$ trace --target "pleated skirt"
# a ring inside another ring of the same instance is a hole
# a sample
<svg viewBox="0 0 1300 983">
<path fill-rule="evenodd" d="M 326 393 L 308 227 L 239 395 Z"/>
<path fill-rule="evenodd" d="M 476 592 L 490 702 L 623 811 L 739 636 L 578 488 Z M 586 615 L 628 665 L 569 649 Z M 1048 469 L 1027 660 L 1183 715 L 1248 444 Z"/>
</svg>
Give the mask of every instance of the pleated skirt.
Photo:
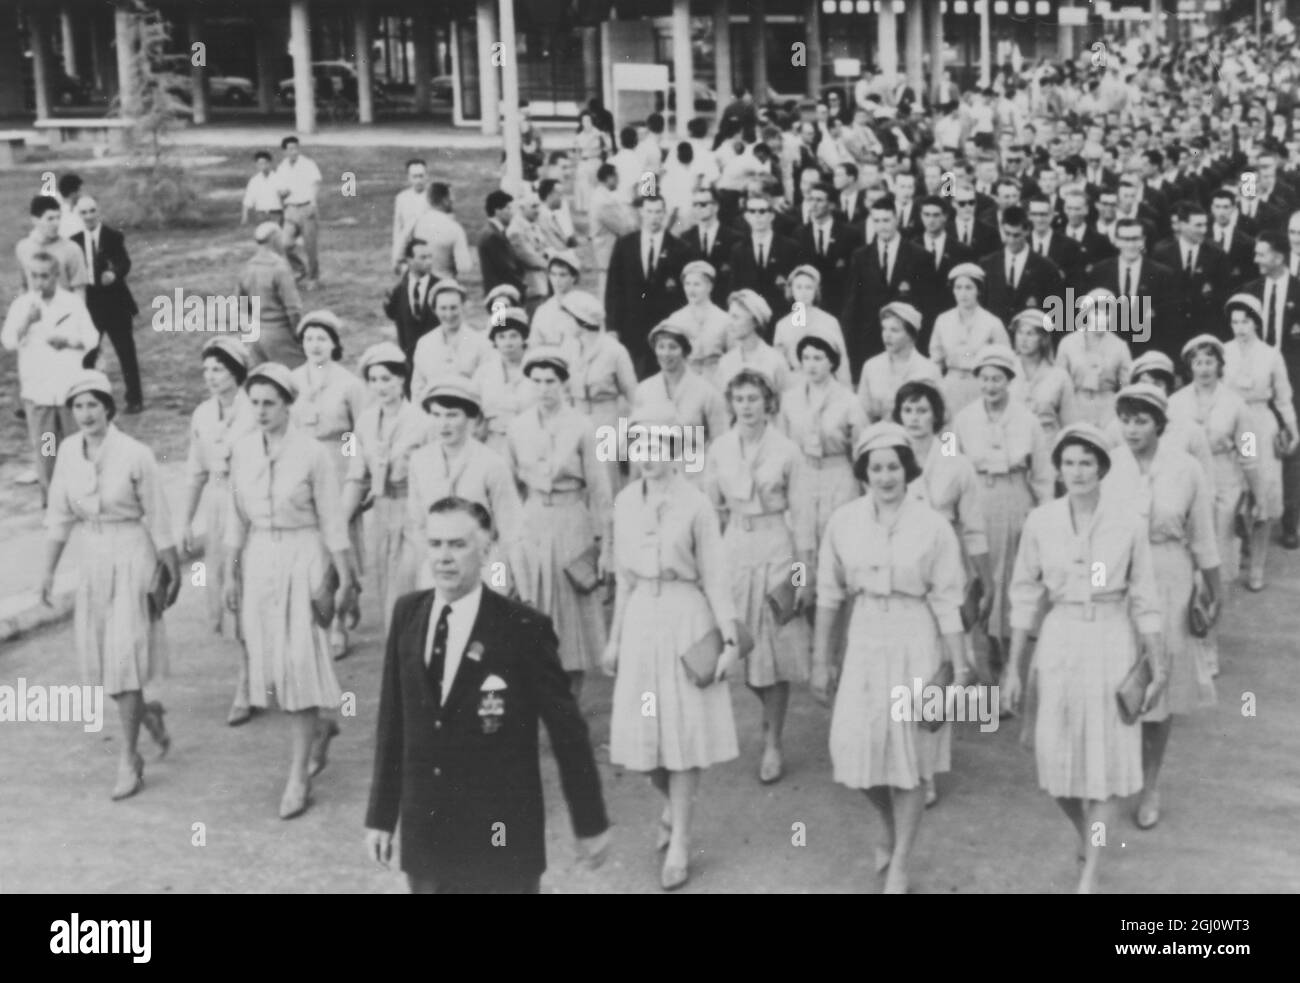
<svg viewBox="0 0 1300 983">
<path fill-rule="evenodd" d="M 1240 574 L 1242 545 L 1235 532 L 1235 516 L 1237 505 L 1246 486 L 1244 476 L 1234 452 L 1213 454 L 1214 501 L 1213 506 L 1214 522 L 1221 564 L 1221 579 L 1225 587 L 1234 583 Z"/>
<path fill-rule="evenodd" d="M 617 641 L 619 659 L 612 704 L 610 748 L 610 762 L 640 772 L 663 767 L 673 771 L 705 767 L 736 758 L 739 752 L 728 683 L 724 682 L 700 688 L 689 680 L 680 661 L 683 653 L 717 626 L 707 600 L 696 584 L 681 582 L 641 582 L 636 583 L 627 597 L 622 632 Z"/>
<path fill-rule="evenodd" d="M 791 490 L 791 498 L 800 502 L 803 508 L 812 510 L 815 518 L 816 543 L 819 547 L 831 514 L 842 505 L 861 496 L 861 488 L 847 459 L 809 458 L 805 456 L 805 467 L 801 470 L 796 484 Z"/>
<path fill-rule="evenodd" d="M 141 690 L 147 682 L 166 676 L 168 667 L 168 647 L 162 621 L 150 621 L 146 596 L 158 563 L 154 545 L 146 528 L 140 522 L 84 523 L 79 525 L 81 554 L 75 591 L 74 635 L 83 681 L 89 685 L 102 685 L 109 696 Z"/>
<path fill-rule="evenodd" d="M 1216 695 L 1212 674 L 1215 663 L 1213 632 L 1208 638 L 1198 638 L 1190 632 L 1188 615 L 1195 571 L 1191 554 L 1184 544 L 1172 541 L 1152 544 L 1153 564 L 1160 591 L 1163 616 L 1162 635 L 1170 663 L 1170 680 L 1165 692 L 1142 720 L 1152 722 L 1164 720 L 1172 714 L 1184 714 L 1215 703 Z"/>
<path fill-rule="evenodd" d="M 1115 409 L 1118 394 L 1112 391 L 1075 389 L 1075 401 L 1076 421 L 1086 421 L 1104 430 L 1116 418 Z"/>
<path fill-rule="evenodd" d="M 896 595 L 883 599 L 858 594 L 849 623 L 846 650 L 831 720 L 830 745 L 834 781 L 852 788 L 895 787 L 909 790 L 951 767 L 951 724 L 945 724 L 933 733 L 914 719 L 911 695 L 919 679 L 921 687 L 933 678 L 941 663 L 941 639 L 932 613 L 923 599 Z M 907 711 L 901 712 L 900 697 L 905 690 Z"/>
<path fill-rule="evenodd" d="M 1120 718 L 1116 693 L 1137 658 L 1137 643 L 1126 603 L 1094 605 L 1094 620 L 1086 620 L 1078 609 L 1055 607 L 1045 617 L 1035 655 L 1038 699 L 1034 739 L 1039 786 L 1055 797 L 1103 800 L 1140 791 L 1143 781 L 1140 724 L 1125 725 Z"/>
<path fill-rule="evenodd" d="M 377 496 L 368 514 L 367 540 L 370 552 L 368 560 L 375 572 L 377 596 L 383 612 L 385 634 L 390 626 L 393 607 L 397 598 L 416 589 L 417 550 L 406 548 L 405 497 Z"/>
<path fill-rule="evenodd" d="M 341 437 L 323 438 L 320 441 L 329 452 L 329 458 L 333 462 L 338 482 L 338 490 L 341 497 L 352 458 L 342 453 L 343 443 Z M 366 551 L 364 543 L 364 514 L 358 514 L 348 525 L 349 540 L 359 571 L 364 571 L 366 559 Z M 360 453 L 359 447 L 355 452 Z"/>
<path fill-rule="evenodd" d="M 1010 636 L 1010 613 L 1009 590 L 1024 522 L 1033 507 L 1033 497 L 1024 471 L 1017 471 L 1009 474 L 990 476 L 979 474 L 980 505 L 984 514 L 992 573 L 994 597 L 987 629 L 989 638 L 998 639 Z"/>
<path fill-rule="evenodd" d="M 317 625 L 310 600 L 325 577 L 332 561 L 317 528 L 281 531 L 251 530 L 242 557 L 243 586 L 241 604 L 241 622 L 249 660 L 249 693 L 251 706 L 266 708 L 276 703 L 285 711 L 338 706 L 342 694 L 334 671 L 327 631 Z"/>
<path fill-rule="evenodd" d="M 575 400 L 574 406 L 578 411 L 590 417 L 592 433 L 599 435 L 601 427 L 609 427 L 617 434 L 620 412 L 620 399 L 614 398 L 589 402 L 585 400 Z M 620 462 L 615 458 L 610 460 L 598 462 L 606 471 L 609 481 L 611 503 L 624 486 L 626 482 L 619 466 Z M 602 524 L 607 520 L 608 516 L 596 516 L 597 521 Z M 631 469 L 635 470 L 638 466 L 633 464 Z"/>
<path fill-rule="evenodd" d="M 565 671 L 585 671 L 597 668 L 607 640 L 607 632 L 599 589 L 583 595 L 576 590 L 564 570 L 565 566 L 595 543 L 597 526 L 588 508 L 581 501 L 559 502 L 547 507 L 535 493 L 524 502 L 520 548 L 521 580 L 518 586 L 522 600 L 552 619 L 559 640 L 561 661 Z"/>
<path fill-rule="evenodd" d="M 746 659 L 746 681 L 752 687 L 767 687 L 779 682 L 802 682 L 807 680 L 811 655 L 811 635 L 806 618 L 796 617 L 784 626 L 778 626 L 767 602 L 767 594 L 783 582 L 789 583 L 794 574 L 795 551 L 792 533 L 780 516 L 761 519 L 749 530 L 745 530 L 739 516 L 732 515 L 724 535 L 724 548 L 731 575 L 732 594 L 738 618 L 747 626 L 756 644 Z"/>
<path fill-rule="evenodd" d="M 225 477 L 210 477 L 205 490 L 202 511 L 204 526 L 204 568 L 206 581 L 205 598 L 209 621 L 215 633 L 224 634 L 227 624 L 236 640 L 240 637 L 239 618 L 230 616 L 223 602 L 224 572 L 228 552 L 224 542 L 230 507 L 231 489 Z"/>
<path fill-rule="evenodd" d="M 1248 402 L 1247 406 L 1250 430 L 1256 437 L 1256 457 L 1260 472 L 1262 499 L 1260 503 L 1262 518 L 1270 520 L 1279 519 L 1283 512 L 1284 499 L 1283 490 L 1283 460 L 1278 457 L 1274 448 L 1274 442 L 1278 429 L 1277 420 L 1265 402 Z"/>
</svg>

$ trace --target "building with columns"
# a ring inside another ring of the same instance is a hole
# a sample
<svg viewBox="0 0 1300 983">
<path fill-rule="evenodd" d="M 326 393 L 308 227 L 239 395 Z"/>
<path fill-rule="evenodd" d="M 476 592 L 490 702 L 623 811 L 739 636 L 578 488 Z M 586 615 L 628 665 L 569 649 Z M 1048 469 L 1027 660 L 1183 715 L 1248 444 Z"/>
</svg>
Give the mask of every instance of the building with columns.
<svg viewBox="0 0 1300 983">
<path fill-rule="evenodd" d="M 516 88 L 536 119 L 572 120 L 587 99 L 597 95 L 618 117 L 623 93 L 654 87 L 669 106 L 689 105 L 686 117 L 720 113 L 740 87 L 781 100 L 818 98 L 828 85 L 853 82 L 853 69 L 902 72 L 917 92 L 936 86 L 946 69 L 963 88 L 985 79 L 1000 54 L 1032 60 L 1077 57 L 1101 33 L 1161 10 L 1162 29 L 1175 30 L 1192 18 L 1215 18 L 1224 0 L 986 0 L 901 0 L 451 0 L 437 5 L 411 0 L 159 0 L 152 4 L 172 25 L 171 51 L 188 56 L 194 43 L 203 43 L 206 65 L 188 66 L 193 122 L 202 126 L 231 102 L 248 103 L 243 112 L 288 112 L 286 80 L 292 79 L 295 127 L 308 134 L 317 126 L 318 99 L 295 96 L 340 83 L 352 118 L 364 124 L 383 116 L 424 118 L 440 103 L 453 123 L 497 133 L 503 92 Z M 88 0 L 18 3 L 0 0 L 0 117 L 46 119 L 52 114 L 97 115 L 130 78 L 119 69 L 117 54 L 133 44 L 131 4 Z M 89 92 L 100 108 L 89 112 L 82 103 Z"/>
</svg>

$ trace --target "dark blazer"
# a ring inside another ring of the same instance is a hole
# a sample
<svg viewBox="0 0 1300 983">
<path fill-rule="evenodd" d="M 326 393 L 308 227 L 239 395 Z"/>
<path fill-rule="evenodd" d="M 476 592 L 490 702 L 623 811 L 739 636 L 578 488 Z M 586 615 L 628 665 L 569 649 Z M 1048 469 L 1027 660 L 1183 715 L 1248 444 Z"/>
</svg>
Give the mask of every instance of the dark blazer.
<svg viewBox="0 0 1300 983">
<path fill-rule="evenodd" d="M 1236 225 L 1249 235 L 1257 237 L 1260 231 L 1278 228 L 1286 220 L 1284 214 L 1261 200 L 1255 216 L 1249 216 L 1239 209 Z"/>
<path fill-rule="evenodd" d="M 1079 262 L 1083 282 L 1086 283 L 1092 268 L 1097 262 L 1117 254 L 1117 249 L 1109 237 L 1098 232 L 1093 224 L 1087 222 L 1082 240 L 1074 240 L 1069 234 L 1067 227 L 1053 234 L 1071 238 L 1079 248 L 1080 253 Z M 1076 281 L 1073 285 L 1077 289 L 1082 285 Z"/>
<path fill-rule="evenodd" d="M 878 320 L 880 308 L 891 301 L 898 300 L 917 305 L 928 277 L 925 268 L 928 257 L 925 250 L 899 237 L 892 275 L 886 283 L 879 261 L 879 243 L 875 242 L 858 248 L 851 257 L 845 299 L 840 320 L 853 377 L 857 377 L 864 361 L 883 350 Z"/>
<path fill-rule="evenodd" d="M 482 288 L 485 295 L 497 286 L 504 283 L 516 287 L 524 296 L 523 266 L 505 234 L 490 220 L 478 242 L 478 248 L 482 278 Z"/>
<path fill-rule="evenodd" d="M 686 303 L 681 284 L 682 267 L 692 258 L 692 250 L 685 243 L 665 231 L 662 235 L 662 247 L 651 276 L 647 281 L 644 270 L 645 257 L 641 253 L 641 231 L 636 231 L 618 238 L 611 254 L 604 299 L 608 326 L 629 350 L 641 379 L 654 371 L 655 362 L 648 344 L 649 331 Z"/>
<path fill-rule="evenodd" d="M 976 219 L 972 229 L 972 240 L 968 247 L 976 257 L 986 255 L 1001 248 L 1002 244 L 997 227 Z M 957 224 L 955 219 L 950 219 L 947 226 L 947 234 L 957 242 Z"/>
<path fill-rule="evenodd" d="M 1224 323 L 1222 307 L 1227 298 L 1230 264 L 1228 257 L 1209 240 L 1197 247 L 1195 268 L 1191 275 L 1185 272 L 1184 245 L 1175 237 L 1160 243 L 1150 254 L 1153 260 L 1169 268 L 1173 273 L 1174 290 L 1168 306 L 1169 321 L 1160 325 L 1159 347 L 1177 361 L 1183 345 L 1192 338 L 1203 333 L 1217 334 Z"/>
<path fill-rule="evenodd" d="M 1000 249 L 982 258 L 980 264 L 985 272 L 985 296 L 983 306 L 1005 322 L 1025 308 L 1040 307 L 1047 297 L 1058 295 L 1063 289 L 1062 273 L 1052 262 L 1029 251 L 1015 288 L 1009 285 L 1006 278 L 1006 251 Z"/>
<path fill-rule="evenodd" d="M 851 211 L 845 207 L 842 192 L 836 192 L 834 203 L 839 218 L 843 221 L 852 225 L 861 226 L 865 224 L 869 211 L 866 199 L 866 192 L 858 189 L 851 197 L 850 204 Z"/>
<path fill-rule="evenodd" d="M 1139 280 L 1134 289 L 1134 296 L 1149 299 L 1151 314 L 1151 335 L 1145 342 L 1137 340 L 1136 333 L 1125 336 L 1135 357 L 1150 348 L 1157 348 L 1172 358 L 1177 364 L 1181 356 L 1180 350 L 1172 348 L 1172 343 L 1180 330 L 1176 325 L 1171 328 L 1170 304 L 1175 290 L 1175 276 L 1173 270 L 1147 255 L 1142 258 Z M 1115 256 L 1095 264 L 1088 284 L 1089 288 L 1104 287 L 1110 290 L 1118 297 L 1123 296 L 1119 257 Z M 1133 326 L 1139 319 L 1130 320 Z"/>
<path fill-rule="evenodd" d="M 429 295 L 436 278 L 429 276 L 425 296 L 418 309 L 412 309 L 410 291 L 413 274 L 409 269 L 401 277 L 384 302 L 383 312 L 396 326 L 399 344 L 410 360 L 420 337 L 437 326 L 439 322 L 432 309 Z"/>
<path fill-rule="evenodd" d="M 1286 291 L 1283 303 L 1284 309 L 1282 332 L 1282 347 L 1284 359 L 1293 382 L 1296 377 L 1293 370 L 1300 367 L 1297 363 L 1297 356 L 1300 356 L 1300 281 L 1288 273 Z M 1263 304 L 1264 296 L 1265 278 L 1260 277 L 1245 284 L 1242 291 L 1258 298 Z M 1261 339 L 1267 339 L 1267 325 Z"/>
<path fill-rule="evenodd" d="M 93 271 L 88 271 L 89 280 L 86 292 L 86 306 L 96 327 L 102 332 L 113 326 L 129 325 L 138 311 L 138 306 L 126 282 L 132 265 L 122 232 L 101 223 Z M 77 232 L 70 239 L 85 256 L 85 232 Z M 103 274 L 109 271 L 114 274 L 115 282 L 107 286 L 101 285 Z"/>
<path fill-rule="evenodd" d="M 771 342 L 771 334 L 776 322 L 791 310 L 791 303 L 785 292 L 785 284 L 790 272 L 805 259 L 797 241 L 773 232 L 770 248 L 764 258 L 764 268 L 760 270 L 755 259 L 753 240 L 748 236 L 740 238 L 733 247 L 731 255 L 732 290 L 753 289 L 767 301 L 773 312 L 773 321 L 764 340 Z"/>
<path fill-rule="evenodd" d="M 948 276 L 953 268 L 962 263 L 975 261 L 976 255 L 973 251 L 961 245 L 949 231 L 944 237 L 943 249 L 936 269 L 924 235 L 913 241 L 923 252 L 920 281 L 919 297 L 914 303 L 923 315 L 923 324 L 918 346 L 923 352 L 928 351 L 928 342 L 935 318 L 943 311 L 952 307 L 954 302 Z"/>
<path fill-rule="evenodd" d="M 1228 289 L 1235 292 L 1248 282 L 1259 276 L 1259 271 L 1255 259 L 1255 239 L 1246 233 L 1239 223 L 1233 226 L 1233 235 L 1221 248 L 1226 253 L 1229 265 L 1228 276 Z M 1212 226 L 1206 242 L 1214 244 L 1214 230 Z"/>
<path fill-rule="evenodd" d="M 694 225 L 683 234 L 682 239 L 691 252 L 691 259 L 703 259 L 713 265 L 717 273 L 711 293 L 712 302 L 724 308 L 726 299 L 730 292 L 731 273 L 730 266 L 732 249 L 742 236 L 733 226 L 720 222 L 707 255 L 703 253 L 699 227 Z"/>
<path fill-rule="evenodd" d="M 814 228 L 808 224 L 801 227 L 798 242 L 799 249 L 806 262 L 818 270 L 822 278 L 820 308 L 829 311 L 838 311 L 842 308 L 849 265 L 853 252 L 864 243 L 859 228 L 833 219 L 824 257 L 818 254 Z"/>
<path fill-rule="evenodd" d="M 1065 284 L 1076 284 L 1081 282 L 1083 271 L 1083 258 L 1081 245 L 1053 228 L 1049 240 L 1046 258 L 1058 268 Z M 1035 248 L 1035 241 L 1032 232 L 1029 241 L 1031 250 Z"/>
<path fill-rule="evenodd" d="M 538 720 L 545 721 L 576 837 L 596 837 L 609 826 L 586 724 L 574 699 L 557 654 L 557 640 L 550 619 L 483 586 L 479 612 L 469 640 L 481 648 L 480 659 L 464 653 L 445 705 L 440 700 L 441 667 L 425 668 L 424 651 L 434 598 L 432 589 L 405 595 L 396 601 L 383 669 L 372 785 L 365 823 L 368 828 L 391 831 L 400 823 L 402 870 L 474 891 L 510 890 L 537 878 L 545 869 L 545 816 L 538 750 Z M 479 712 L 488 701 L 480 687 L 492 674 L 504 681 L 499 730 L 488 733 Z"/>
<path fill-rule="evenodd" d="M 898 231 L 904 238 L 913 239 L 924 232 L 920 214 L 921 208 L 918 200 L 913 200 L 906 215 L 898 214 Z"/>
</svg>

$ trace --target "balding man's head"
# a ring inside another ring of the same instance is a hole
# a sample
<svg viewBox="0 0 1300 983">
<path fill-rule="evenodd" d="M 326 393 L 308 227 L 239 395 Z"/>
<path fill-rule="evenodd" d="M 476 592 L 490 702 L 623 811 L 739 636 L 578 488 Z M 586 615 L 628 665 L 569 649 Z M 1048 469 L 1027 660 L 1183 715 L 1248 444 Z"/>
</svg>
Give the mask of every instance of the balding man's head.
<svg viewBox="0 0 1300 983">
<path fill-rule="evenodd" d="M 97 203 L 95 199 L 87 195 L 79 197 L 76 204 L 76 211 L 88 231 L 93 232 L 100 226 L 101 220 Z"/>
</svg>

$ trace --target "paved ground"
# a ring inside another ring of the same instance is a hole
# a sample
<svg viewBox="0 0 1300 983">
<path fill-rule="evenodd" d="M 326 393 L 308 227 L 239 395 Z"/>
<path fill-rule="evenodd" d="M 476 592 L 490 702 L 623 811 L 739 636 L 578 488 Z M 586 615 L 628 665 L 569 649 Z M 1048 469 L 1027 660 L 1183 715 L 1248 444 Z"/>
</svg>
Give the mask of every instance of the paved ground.
<svg viewBox="0 0 1300 983">
<path fill-rule="evenodd" d="M 361 827 L 368 788 L 381 655 L 374 619 L 363 625 L 356 654 L 339 664 L 340 683 L 358 696 L 358 716 L 346 721 L 309 813 L 290 823 L 276 818 L 288 745 L 284 721 L 269 715 L 233 731 L 223 725 L 233 679 L 233 645 L 214 637 L 201 623 L 202 590 L 188 587 L 166 621 L 173 652 L 173 676 L 149 694 L 164 700 L 176 746 L 163 763 L 146 747 L 146 788 L 124 804 L 109 802 L 119 738 L 110 706 L 102 734 L 86 734 L 78 724 L 5 724 L 0 768 L 0 892 L 401 892 L 401 878 L 370 866 L 361 853 Z M 1103 889 L 1123 893 L 1300 892 L 1295 816 L 1300 813 L 1300 765 L 1297 761 L 1300 635 L 1300 554 L 1278 554 L 1268 592 L 1242 596 L 1226 624 L 1219 705 L 1184 722 L 1175 730 L 1167 771 L 1164 818 L 1155 832 L 1139 832 L 1126 820 L 1110 834 L 1112 860 L 1103 875 Z M 826 742 L 828 715 L 801 690 L 793 697 L 786 780 L 770 789 L 757 784 L 758 719 L 752 697 L 735 687 L 743 758 L 708 773 L 702 789 L 694 877 L 687 892 L 875 892 L 881 888 L 868 863 L 879 824 L 864 798 L 831 782 Z M 942 783 L 943 800 L 924 817 L 914 889 L 926 892 L 1061 892 L 1070 889 L 1075 870 L 1070 831 L 1052 801 L 1035 788 L 1032 757 L 1018 746 L 1015 727 L 984 735 L 964 724 L 955 741 L 954 770 Z M 614 827 L 610 862 L 598 873 L 577 868 L 554 765 L 545 757 L 550 864 L 542 889 L 561 892 L 657 892 L 658 860 L 652 848 L 658 805 L 644 778 L 609 767 L 603 749 L 598 753 Z M 0 648 L 0 682 L 78 682 L 70 622 Z M 611 683 L 602 678 L 589 688 L 584 701 L 597 744 L 607 733 Z M 1239 708 L 1246 690 L 1258 698 L 1258 716 L 1244 717 Z M 806 824 L 807 846 L 792 845 L 794 823 Z M 207 845 L 194 846 L 196 823 L 203 823 Z"/>
</svg>

